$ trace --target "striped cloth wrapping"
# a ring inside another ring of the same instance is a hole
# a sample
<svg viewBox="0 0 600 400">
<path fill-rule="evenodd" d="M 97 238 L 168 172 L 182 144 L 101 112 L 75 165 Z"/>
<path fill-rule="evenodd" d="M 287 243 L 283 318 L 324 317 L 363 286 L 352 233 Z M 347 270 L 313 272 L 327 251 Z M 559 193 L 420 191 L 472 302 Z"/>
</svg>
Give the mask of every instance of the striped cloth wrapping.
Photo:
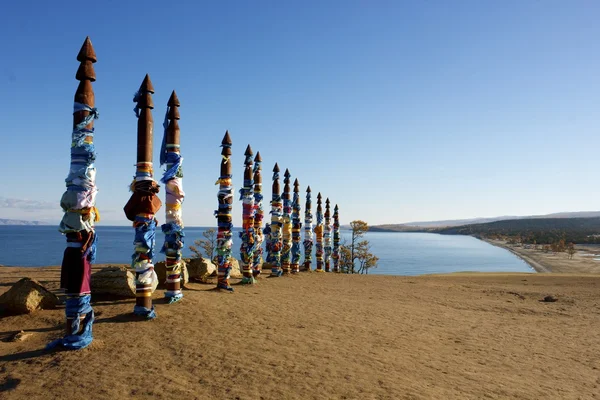
<svg viewBox="0 0 600 400">
<path fill-rule="evenodd" d="M 339 213 L 339 209 L 336 203 L 334 210 L 333 221 L 334 219 L 333 226 L 333 251 L 332 255 L 333 265 L 333 272 L 340 272 L 339 260 L 340 258 L 340 230 Z"/>
<path fill-rule="evenodd" d="M 311 207 L 312 203 L 311 198 L 311 191 L 307 189 L 306 200 L 304 230 L 304 239 L 303 243 L 304 249 L 304 260 L 303 264 L 306 271 L 310 271 L 311 269 L 312 258 L 313 242 L 313 215 L 311 211 Z"/>
<path fill-rule="evenodd" d="M 255 283 L 253 272 L 254 252 L 255 246 L 254 237 L 255 239 L 254 231 L 255 201 L 253 191 L 254 183 L 254 179 L 244 179 L 243 187 L 240 190 L 240 199 L 242 202 L 242 232 L 239 233 L 241 239 L 240 252 L 241 267 L 243 275 L 241 284 L 251 284 Z M 250 176 L 253 162 L 251 154 L 246 156 L 245 163 L 246 169 L 250 169 L 249 174 Z"/>
<path fill-rule="evenodd" d="M 299 196 L 297 190 L 294 190 L 293 198 L 292 203 L 292 213 L 291 217 L 292 225 L 292 246 L 291 251 L 292 255 L 291 266 L 291 273 L 297 273 L 300 271 L 299 266 L 301 255 L 300 243 L 301 239 L 301 229 L 302 225 L 300 221 L 300 216 L 301 210 Z"/>
<path fill-rule="evenodd" d="M 263 234 L 262 223 L 264 216 L 262 188 L 262 184 L 256 180 L 257 174 L 260 174 L 261 166 L 261 161 L 258 161 L 255 157 L 253 171 L 255 176 L 254 185 L 254 249 L 252 270 L 255 277 L 261 273 L 261 267 L 263 250 L 262 245 L 265 239 Z"/>
<path fill-rule="evenodd" d="M 55 340 L 47 345 L 48 349 L 60 346 L 69 349 L 79 349 L 87 347 L 93 340 L 92 329 L 94 314 L 91 304 L 91 268 L 96 256 L 97 237 L 94 224 L 99 221 L 99 213 L 95 205 L 97 190 L 96 184 L 95 151 L 93 140 L 94 128 L 85 128 L 98 118 L 98 110 L 87 105 L 75 102 L 73 112 L 86 111 L 90 113 L 72 130 L 70 171 L 66 179 L 66 189 L 60 201 L 64 214 L 58 230 L 67 236 L 67 244 L 62 261 L 60 286 L 67 294 L 65 313 L 70 333 L 63 338 Z"/>
</svg>

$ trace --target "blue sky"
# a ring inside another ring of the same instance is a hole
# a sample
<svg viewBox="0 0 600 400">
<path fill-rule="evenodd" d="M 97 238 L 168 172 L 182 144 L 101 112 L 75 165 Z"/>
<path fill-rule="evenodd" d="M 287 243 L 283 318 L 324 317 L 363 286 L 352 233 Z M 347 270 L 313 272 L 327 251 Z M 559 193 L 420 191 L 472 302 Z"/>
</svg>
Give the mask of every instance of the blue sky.
<svg viewBox="0 0 600 400">
<path fill-rule="evenodd" d="M 128 186 L 134 173 L 136 126 L 132 97 L 147 72 L 155 86 L 155 143 L 162 139 L 162 121 L 170 92 L 175 88 L 181 102 L 182 153 L 184 157 L 186 199 L 183 212 L 187 225 L 214 225 L 221 139 L 227 128 L 233 139 L 234 182 L 236 193 L 242 182 L 244 151 L 248 143 L 263 156 L 265 197 L 270 198 L 270 171 L 276 161 L 302 183 L 340 205 L 342 224 L 358 218 L 373 224 L 504 215 L 523 215 L 600 209 L 597 180 L 600 116 L 600 53 L 598 49 L 600 3 L 593 1 L 329 1 L 316 2 L 260 1 L 203 2 L 199 1 L 157 2 L 102 1 L 83 7 L 80 2 L 6 1 L 0 13 L 0 218 L 35 219 L 58 223 L 62 215 L 59 204 L 68 171 L 72 105 L 75 90 L 76 54 L 88 34 L 97 53 L 95 92 L 100 118 L 96 123 L 98 205 L 105 224 L 128 224 L 121 209 L 129 197 Z M 241 206 L 237 200 L 234 206 L 235 224 L 241 224 Z"/>
</svg>

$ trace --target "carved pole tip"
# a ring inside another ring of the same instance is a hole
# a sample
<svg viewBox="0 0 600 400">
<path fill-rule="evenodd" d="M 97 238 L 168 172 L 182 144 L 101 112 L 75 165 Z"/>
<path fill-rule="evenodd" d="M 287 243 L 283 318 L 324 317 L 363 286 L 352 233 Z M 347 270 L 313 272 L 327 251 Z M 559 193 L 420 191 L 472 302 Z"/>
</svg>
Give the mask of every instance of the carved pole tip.
<svg viewBox="0 0 600 400">
<path fill-rule="evenodd" d="M 170 107 L 180 107 L 180 103 L 175 91 L 176 90 L 173 90 L 167 104 Z"/>
<path fill-rule="evenodd" d="M 280 169 L 277 163 L 276 163 L 273 169 L 273 172 L 280 172 Z"/>
<path fill-rule="evenodd" d="M 222 145 L 231 145 L 232 143 L 231 137 L 230 136 L 228 130 L 227 130 L 222 140 Z"/>
<path fill-rule="evenodd" d="M 310 186 L 308 186 L 306 191 L 307 193 L 311 193 L 311 190 Z"/>
<path fill-rule="evenodd" d="M 79 62 L 90 61 L 93 63 L 97 62 L 96 54 L 90 39 L 89 36 L 87 36 L 78 54 L 77 59 Z"/>
<path fill-rule="evenodd" d="M 140 87 L 139 92 L 142 93 L 154 93 L 154 90 L 153 85 L 150 79 L 149 74 L 146 74 L 144 79 Z"/>
<path fill-rule="evenodd" d="M 253 152 L 250 145 L 249 143 L 245 151 L 244 155 L 249 156 L 253 155 Z"/>
<path fill-rule="evenodd" d="M 255 162 L 262 162 L 262 159 L 260 155 L 260 151 L 259 150 L 256 154 L 255 158 L 254 159 Z"/>
</svg>

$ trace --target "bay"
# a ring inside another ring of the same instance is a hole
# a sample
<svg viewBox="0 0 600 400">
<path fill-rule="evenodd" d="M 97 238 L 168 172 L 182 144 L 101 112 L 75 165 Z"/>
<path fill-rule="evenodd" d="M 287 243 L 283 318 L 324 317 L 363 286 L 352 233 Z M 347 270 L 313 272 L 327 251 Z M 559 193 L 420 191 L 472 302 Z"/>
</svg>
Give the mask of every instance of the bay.
<svg viewBox="0 0 600 400">
<path fill-rule="evenodd" d="M 379 259 L 378 267 L 371 270 L 369 274 L 412 275 L 468 271 L 491 272 L 532 272 L 531 267 L 512 253 L 469 236 L 428 234 L 430 233 L 372 232 L 366 234 L 365 238 L 371 242 L 371 250 Z M 61 264 L 66 238 L 53 226 L 0 226 L 0 265 L 13 266 L 35 267 Z M 97 264 L 118 263 L 129 263 L 133 252 L 133 227 L 122 227 L 98 226 L 98 247 Z M 200 239 L 207 227 L 189 227 L 184 230 L 186 235 L 185 258 L 193 255 L 188 247 L 196 239 Z M 239 258 L 239 241 L 237 228 L 234 232 L 234 257 Z M 161 248 L 164 238 L 162 232 L 158 231 L 156 237 L 157 249 Z M 341 231 L 342 240 L 350 241 L 350 231 Z M 157 251 L 155 262 L 164 260 L 164 256 Z M 316 265 L 313 257 L 313 270 Z"/>
</svg>

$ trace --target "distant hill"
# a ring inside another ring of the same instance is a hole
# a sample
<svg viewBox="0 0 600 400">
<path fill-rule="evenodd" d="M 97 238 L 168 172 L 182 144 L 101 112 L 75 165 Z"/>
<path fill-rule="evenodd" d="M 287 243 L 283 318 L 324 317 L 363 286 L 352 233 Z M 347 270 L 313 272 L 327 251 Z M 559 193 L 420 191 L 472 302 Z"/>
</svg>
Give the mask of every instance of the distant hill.
<svg viewBox="0 0 600 400">
<path fill-rule="evenodd" d="M 40 225 L 48 225 L 48 223 L 37 221 L 16 220 L 12 219 L 4 219 L 0 218 L 0 226 L 11 225 L 18 225 L 22 226 L 27 225 L 31 226 Z"/>
<path fill-rule="evenodd" d="M 557 242 L 562 239 L 567 243 L 571 242 L 580 244 L 589 243 L 600 243 L 600 217 L 582 218 L 554 217 L 556 218 L 535 218 L 498 221 L 487 223 L 429 229 L 431 233 L 469 235 L 481 237 L 504 237 L 517 238 L 524 243 L 530 243 L 547 244 Z"/>
<path fill-rule="evenodd" d="M 401 224 L 395 224 L 375 225 L 370 227 L 370 231 L 378 232 L 418 231 L 427 231 L 432 228 L 452 227 L 486 223 L 506 220 L 539 219 L 552 218 L 556 219 L 561 218 L 585 218 L 600 217 L 600 211 L 583 211 L 581 212 L 563 212 L 543 215 L 525 216 L 504 216 L 484 218 L 461 219 L 455 220 L 425 221 L 410 222 Z"/>
</svg>

